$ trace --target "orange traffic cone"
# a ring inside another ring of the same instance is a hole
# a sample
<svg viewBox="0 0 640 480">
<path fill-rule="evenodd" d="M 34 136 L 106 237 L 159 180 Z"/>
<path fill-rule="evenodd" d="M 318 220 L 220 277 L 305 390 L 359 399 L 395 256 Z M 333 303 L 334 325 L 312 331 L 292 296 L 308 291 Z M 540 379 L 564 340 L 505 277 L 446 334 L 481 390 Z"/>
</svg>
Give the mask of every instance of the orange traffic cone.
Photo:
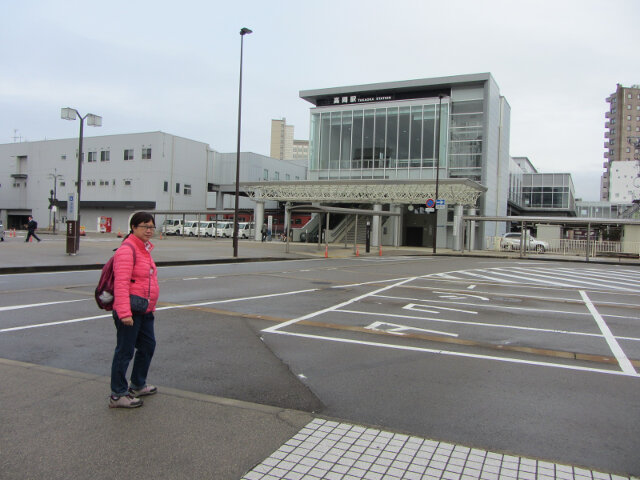
<svg viewBox="0 0 640 480">
<path fill-rule="evenodd" d="M 122 234 L 120 230 L 121 229 L 118 229 L 117 238 L 122 238 Z"/>
<path fill-rule="evenodd" d="M 356 246 L 356 255 L 358 258 L 359 254 L 359 248 L 360 247 Z"/>
<path fill-rule="evenodd" d="M 382 248 L 380 244 L 379 251 L 379 256 L 382 256 Z"/>
<path fill-rule="evenodd" d="M 325 245 L 325 258 L 328 258 L 328 245 Z"/>
</svg>

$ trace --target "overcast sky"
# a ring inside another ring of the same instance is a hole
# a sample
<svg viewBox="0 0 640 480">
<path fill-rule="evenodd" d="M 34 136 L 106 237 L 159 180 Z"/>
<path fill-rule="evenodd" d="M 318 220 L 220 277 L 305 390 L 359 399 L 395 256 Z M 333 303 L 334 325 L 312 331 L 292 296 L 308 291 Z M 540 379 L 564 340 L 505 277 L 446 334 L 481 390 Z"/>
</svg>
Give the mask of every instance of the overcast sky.
<svg viewBox="0 0 640 480">
<path fill-rule="evenodd" d="M 242 150 L 269 155 L 270 119 L 285 117 L 294 126 L 296 139 L 308 139 L 310 104 L 298 98 L 301 90 L 486 72 L 491 72 L 512 109 L 510 147 L 511 156 L 527 156 L 541 172 L 572 172 L 578 198 L 598 201 L 604 151 L 605 98 L 616 89 L 616 84 L 640 84 L 640 41 L 637 36 L 640 12 L 639 0 L 446 0 L 354 0 L 246 0 L 228 3 L 212 0 L 114 0 L 106 1 L 23 0 L 3 3 L 0 18 L 0 142 L 78 137 L 78 124 L 60 120 L 60 108 L 67 106 L 103 116 L 103 128 L 85 128 L 86 136 L 161 131 L 208 143 L 213 149 L 223 152 L 236 151 L 240 31 L 245 25 L 255 32 L 244 39 Z"/>
</svg>

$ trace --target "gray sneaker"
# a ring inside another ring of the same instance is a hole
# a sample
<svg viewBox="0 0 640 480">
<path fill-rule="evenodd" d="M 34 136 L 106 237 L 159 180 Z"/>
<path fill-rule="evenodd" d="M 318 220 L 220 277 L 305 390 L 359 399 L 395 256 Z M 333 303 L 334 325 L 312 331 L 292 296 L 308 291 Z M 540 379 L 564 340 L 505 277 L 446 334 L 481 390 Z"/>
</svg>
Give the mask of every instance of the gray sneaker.
<svg viewBox="0 0 640 480">
<path fill-rule="evenodd" d="M 138 397 L 146 396 L 155 394 L 158 391 L 156 386 L 151 385 L 145 385 L 143 388 L 139 389 L 129 388 L 129 394 L 137 398 Z"/>
<path fill-rule="evenodd" d="M 139 407 L 143 405 L 143 400 L 136 398 L 130 394 L 126 394 L 121 396 L 110 395 L 109 408 L 134 408 Z"/>
</svg>

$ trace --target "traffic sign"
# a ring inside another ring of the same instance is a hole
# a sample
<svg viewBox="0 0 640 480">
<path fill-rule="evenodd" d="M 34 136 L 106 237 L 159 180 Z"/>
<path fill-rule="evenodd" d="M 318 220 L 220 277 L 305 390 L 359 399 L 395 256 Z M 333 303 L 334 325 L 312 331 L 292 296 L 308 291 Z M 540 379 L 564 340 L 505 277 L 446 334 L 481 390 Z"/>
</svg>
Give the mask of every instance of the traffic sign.
<svg viewBox="0 0 640 480">
<path fill-rule="evenodd" d="M 433 208 L 435 207 L 435 203 L 434 199 L 430 198 L 426 200 L 426 204 L 425 202 L 427 208 Z"/>
<path fill-rule="evenodd" d="M 445 200 L 443 199 L 437 199 L 435 208 L 438 209 L 444 209 L 446 205 Z"/>
</svg>

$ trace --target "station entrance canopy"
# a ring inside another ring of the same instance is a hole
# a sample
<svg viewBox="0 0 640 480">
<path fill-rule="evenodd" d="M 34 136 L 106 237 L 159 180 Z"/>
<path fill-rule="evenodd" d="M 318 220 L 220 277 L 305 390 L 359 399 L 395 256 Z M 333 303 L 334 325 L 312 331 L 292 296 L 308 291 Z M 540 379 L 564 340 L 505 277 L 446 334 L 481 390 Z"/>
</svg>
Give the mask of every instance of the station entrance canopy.
<svg viewBox="0 0 640 480">
<path fill-rule="evenodd" d="M 306 202 L 391 204 L 414 204 L 423 203 L 428 199 L 436 199 L 436 180 L 349 180 L 298 181 L 252 183 L 241 183 L 240 187 L 247 196 L 256 201 L 267 201 L 271 200 L 300 203 Z M 447 205 L 462 205 L 475 206 L 478 199 L 487 189 L 478 183 L 467 179 L 443 179 L 438 181 L 438 199 L 444 199 Z"/>
</svg>

